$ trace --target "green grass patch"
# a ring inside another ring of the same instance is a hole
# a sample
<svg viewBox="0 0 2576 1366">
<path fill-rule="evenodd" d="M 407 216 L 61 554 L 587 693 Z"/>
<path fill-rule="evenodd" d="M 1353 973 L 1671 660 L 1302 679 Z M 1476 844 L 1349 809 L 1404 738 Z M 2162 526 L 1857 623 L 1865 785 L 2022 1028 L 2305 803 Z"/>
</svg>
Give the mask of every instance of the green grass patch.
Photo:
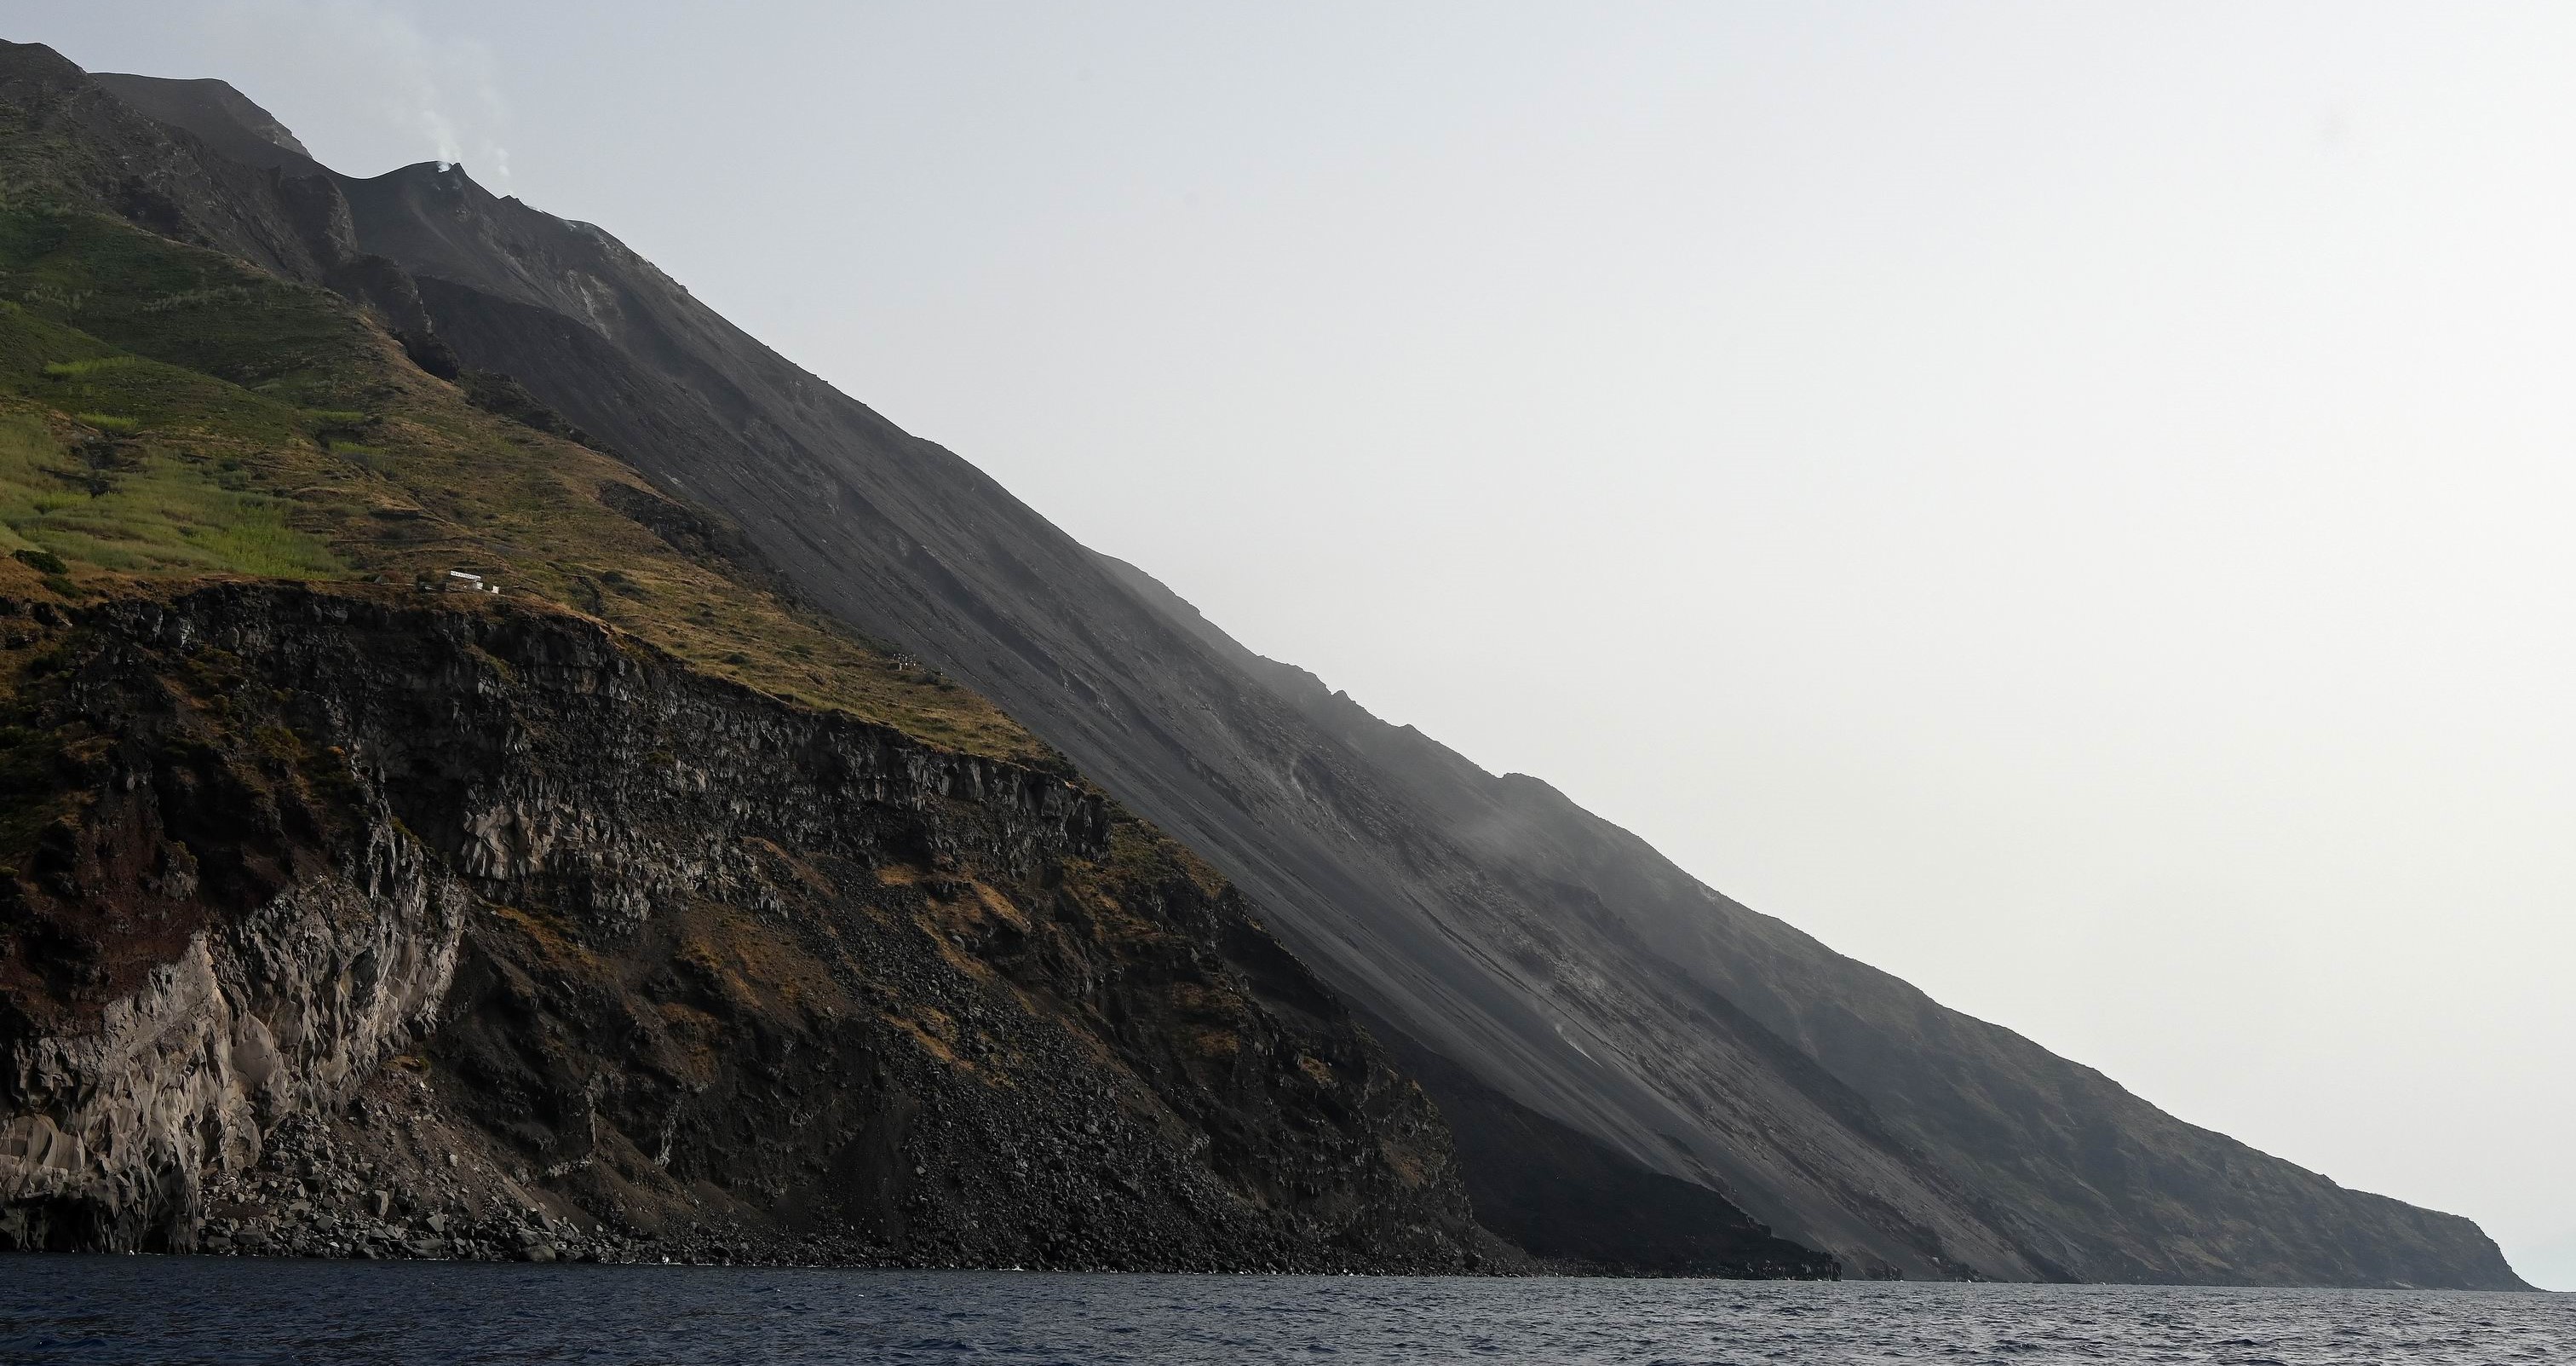
<svg viewBox="0 0 2576 1366">
<path fill-rule="evenodd" d="M 42 573 L 62 575 L 72 563 L 140 574 L 224 572 L 303 578 L 334 577 L 342 567 L 321 539 L 290 526 L 288 501 L 265 493 L 226 486 L 223 470 L 161 450 L 122 455 L 115 464 L 95 465 L 58 440 L 38 417 L 22 413 L 0 416 L 0 536 L 12 545 L 14 556 Z"/>
<path fill-rule="evenodd" d="M 183 247 L 102 216 L 37 210 L 0 214 L 0 296 L 19 302 L 27 311 L 73 327 L 123 350 L 269 394 L 295 406 L 352 411 L 365 406 L 366 394 L 348 389 L 348 357 L 372 344 L 367 324 L 324 290 L 272 278 L 243 263 L 210 251 Z"/>
<path fill-rule="evenodd" d="M 227 437 L 267 447 L 295 442 L 304 436 L 295 409 L 210 376 L 143 355 L 119 352 L 95 337 L 32 309 L 0 313 L 0 394 L 15 393 L 105 432 L 124 436 L 146 428 L 170 434 Z"/>
<path fill-rule="evenodd" d="M 62 362 L 49 362 L 43 365 L 41 372 L 48 379 L 79 379 L 141 364 L 143 358 L 131 355 L 108 355 Z"/>
<path fill-rule="evenodd" d="M 250 288 L 239 283 L 194 289 L 161 296 L 138 305 L 138 311 L 146 314 L 167 312 L 204 305 L 226 303 L 248 299 L 253 295 Z"/>
</svg>

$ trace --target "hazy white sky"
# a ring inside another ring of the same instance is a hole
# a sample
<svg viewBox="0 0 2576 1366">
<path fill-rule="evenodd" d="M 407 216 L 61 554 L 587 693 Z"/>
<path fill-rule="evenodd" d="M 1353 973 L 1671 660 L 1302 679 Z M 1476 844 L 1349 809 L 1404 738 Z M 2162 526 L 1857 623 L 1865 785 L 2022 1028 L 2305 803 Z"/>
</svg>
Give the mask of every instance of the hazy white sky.
<svg viewBox="0 0 2576 1366">
<path fill-rule="evenodd" d="M 8 38 L 50 42 L 89 68 L 228 77 L 351 173 L 447 155 L 495 189 L 610 229 L 786 355 L 982 466 L 1088 544 L 1146 566 L 1236 635 L 1496 768 L 1538 773 L 1728 892 L 2119 1079 L 2162 1106 L 2355 1185 L 2476 1217 L 2539 1282 L 2576 1287 L 2576 926 L 2576 534 L 2576 7 L 2323 5 L 648 5 L 0 0 Z"/>
</svg>

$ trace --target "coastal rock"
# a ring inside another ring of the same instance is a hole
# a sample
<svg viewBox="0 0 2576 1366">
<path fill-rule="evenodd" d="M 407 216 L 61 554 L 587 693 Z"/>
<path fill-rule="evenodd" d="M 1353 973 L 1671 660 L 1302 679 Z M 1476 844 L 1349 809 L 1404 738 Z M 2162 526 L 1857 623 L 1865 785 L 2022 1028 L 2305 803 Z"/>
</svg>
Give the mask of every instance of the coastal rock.
<svg viewBox="0 0 2576 1366">
<path fill-rule="evenodd" d="M 136 989 L 55 1030 L 13 1030 L 0 1049 L 0 1088 L 10 1115 L 0 1133 L 0 1240 L 16 1246 L 191 1247 L 204 1177 L 241 1170 L 258 1158 L 261 1132 L 290 1116 L 324 1111 L 430 1021 L 453 972 L 463 921 L 464 893 L 379 813 L 347 865 L 298 882 L 240 919 L 195 930 L 173 960 L 150 968 Z M 72 869 L 74 904 L 43 906 L 56 927 L 79 923 L 95 908 L 77 900 L 100 891 L 111 870 L 90 862 Z"/>
<path fill-rule="evenodd" d="M 9 879 L 0 950 L 2 1241 L 15 1246 L 527 1259 L 630 1258 L 1195 1269 L 1450 1270 L 1527 1264 L 1473 1223 L 1439 1114 L 1223 882 L 1072 777 L 954 752 L 706 677 L 583 618 L 526 604 L 420 605 L 409 594 L 236 585 L 100 604 L 27 646 L 47 659 L 12 717 L 25 746 L 67 756 L 37 857 Z"/>
</svg>

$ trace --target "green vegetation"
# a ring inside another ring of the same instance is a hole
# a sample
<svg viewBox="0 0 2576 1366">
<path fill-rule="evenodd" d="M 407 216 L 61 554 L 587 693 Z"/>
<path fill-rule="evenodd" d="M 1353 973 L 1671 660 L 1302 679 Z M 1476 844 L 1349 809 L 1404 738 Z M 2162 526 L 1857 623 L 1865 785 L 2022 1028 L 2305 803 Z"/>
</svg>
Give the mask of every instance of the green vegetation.
<svg viewBox="0 0 2576 1366">
<path fill-rule="evenodd" d="M 141 358 L 129 355 L 110 355 L 64 362 L 48 362 L 42 368 L 43 375 L 50 379 L 80 379 L 114 370 L 127 368 L 141 363 Z"/>
<path fill-rule="evenodd" d="M 107 217 L 26 208 L 0 211 L 0 551 L 0 595 L 160 592 L 212 574 L 348 583 L 350 592 L 399 592 L 452 566 L 481 569 L 503 588 L 502 598 L 436 598 L 449 610 L 510 610 L 526 603 L 588 614 L 712 673 L 797 703 L 847 712 L 956 749 L 1053 765 L 1053 754 L 975 693 L 898 669 L 884 651 L 712 562 L 692 558 L 602 499 L 603 487 L 622 484 L 624 505 L 660 496 L 617 460 L 517 418 L 488 411 L 411 364 L 394 342 L 334 294 L 273 279 L 225 256 L 167 241 Z"/>
<path fill-rule="evenodd" d="M 40 418 L 23 411 L 0 413 L 0 543 L 41 573 L 66 574 L 69 561 L 130 573 L 159 574 L 227 571 L 254 575 L 307 578 L 331 576 L 340 566 L 318 538 L 289 529 L 285 500 L 241 487 L 207 462 L 151 450 L 121 450 L 101 443 L 75 450 L 51 432 Z M 101 426 L 86 414 L 79 421 Z"/>
</svg>

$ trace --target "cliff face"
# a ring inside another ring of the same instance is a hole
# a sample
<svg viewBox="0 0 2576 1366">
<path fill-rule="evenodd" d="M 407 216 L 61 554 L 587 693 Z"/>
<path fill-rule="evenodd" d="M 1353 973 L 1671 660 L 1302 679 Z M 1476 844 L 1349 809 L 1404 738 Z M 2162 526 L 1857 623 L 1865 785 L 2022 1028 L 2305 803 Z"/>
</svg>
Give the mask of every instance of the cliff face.
<svg viewBox="0 0 2576 1366">
<path fill-rule="evenodd" d="M 236 585 L 13 619 L 12 771 L 34 779 L 11 819 L 33 837 L 0 902 L 1 1238 L 16 1246 L 281 1248 L 505 1254 L 535 1245 L 615 1255 L 649 1247 L 987 1265 L 1459 1270 L 1502 1250 L 1473 1229 L 1438 1114 L 1217 878 L 1064 775 L 963 756 L 696 675 L 581 618 L 530 607 Z"/>
<path fill-rule="evenodd" d="M 248 913 L 216 925 L 186 914 L 192 856 L 145 804 L 131 804 L 86 858 L 57 845 L 38 881 L 75 904 L 64 904 L 40 885 L 11 907 L 21 936 L 7 963 L 11 1016 L 2 1028 L 6 1126 L 0 1126 L 0 1246 L 117 1249 L 193 1246 L 209 1183 L 247 1171 L 260 1155 L 264 1133 L 297 1117 L 327 1112 L 433 1020 L 457 963 L 463 897 L 391 823 L 372 822 L 346 864 L 305 877 Z M 22 975 L 38 953 L 52 966 L 87 966 L 78 950 L 107 946 L 83 931 L 114 935 L 129 921 L 92 897 L 118 883 L 135 897 L 122 910 L 195 923 L 174 959 L 141 970 L 140 981 L 96 1011 L 23 1014 L 42 991 Z"/>
</svg>

